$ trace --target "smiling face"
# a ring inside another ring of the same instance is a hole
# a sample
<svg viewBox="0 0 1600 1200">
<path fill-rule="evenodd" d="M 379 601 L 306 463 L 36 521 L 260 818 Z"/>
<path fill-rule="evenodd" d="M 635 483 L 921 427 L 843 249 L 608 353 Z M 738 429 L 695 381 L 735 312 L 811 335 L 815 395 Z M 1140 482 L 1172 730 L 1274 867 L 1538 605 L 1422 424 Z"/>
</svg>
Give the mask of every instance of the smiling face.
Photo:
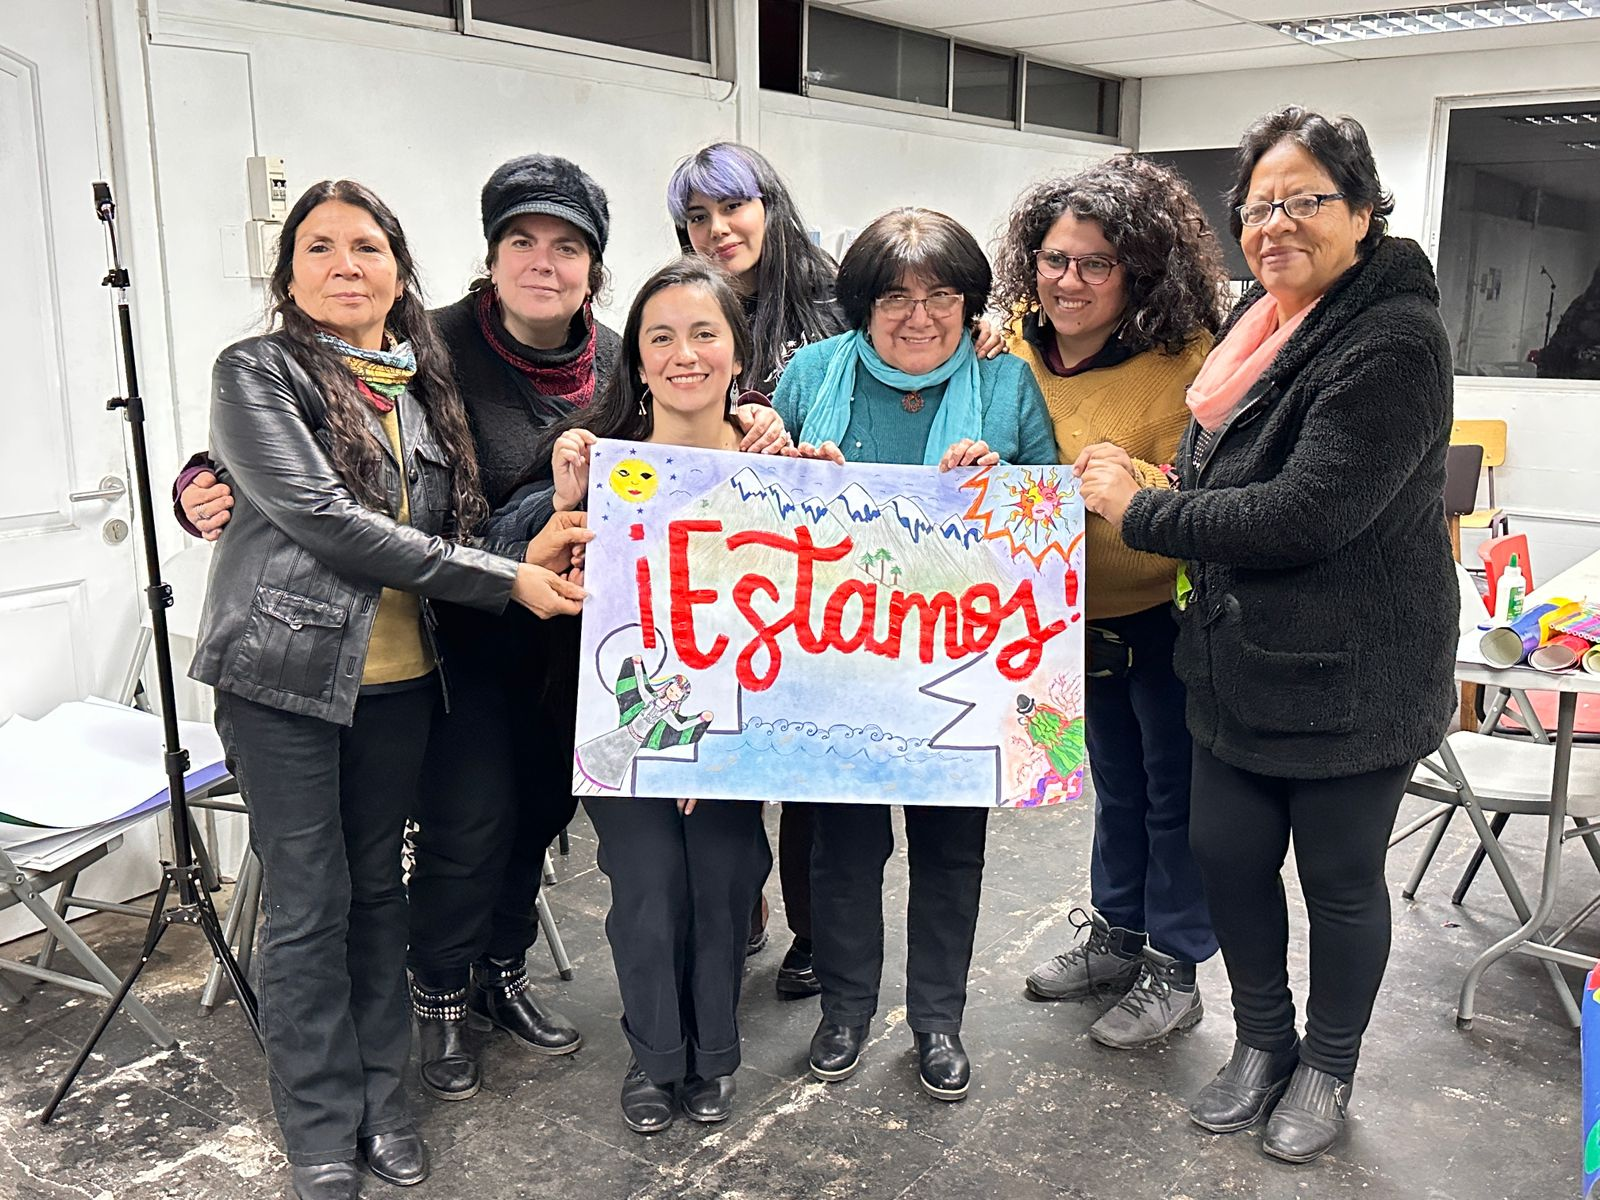
<svg viewBox="0 0 1600 1200">
<path fill-rule="evenodd" d="M 612 470 L 609 477 L 610 487 L 617 496 L 628 503 L 641 504 L 653 498 L 659 485 L 658 473 L 652 465 L 640 459 L 632 458 L 619 461 Z"/>
<path fill-rule="evenodd" d="M 1055 329 L 1064 364 L 1070 367 L 1100 351 L 1121 320 L 1128 303 L 1127 270 L 1119 263 L 1105 282 L 1093 286 L 1083 281 L 1076 261 L 1058 279 L 1050 280 L 1036 273 L 1036 282 L 1041 311 Z M 1097 221 L 1066 211 L 1047 231 L 1039 248 L 1078 258 L 1094 254 L 1115 260 L 1118 255 Z"/>
<path fill-rule="evenodd" d="M 588 297 L 592 255 L 588 241 L 578 227 L 558 217 L 541 214 L 524 214 L 506 222 L 497 240 L 489 273 L 501 303 L 503 317 L 509 332 L 526 344 L 549 349 L 563 344 L 571 321 Z"/>
<path fill-rule="evenodd" d="M 1277 303 L 1285 319 L 1307 307 L 1358 260 L 1357 246 L 1368 231 L 1371 207 L 1353 208 L 1342 200 L 1325 202 L 1313 217 L 1297 221 L 1278 208 L 1264 225 L 1243 227 L 1240 246 L 1253 273 Z M 1300 194 L 1327 194 L 1340 190 L 1321 163 L 1298 143 L 1286 140 L 1272 147 L 1255 163 L 1246 202 L 1280 200 Z"/>
<path fill-rule="evenodd" d="M 696 416 L 714 408 L 719 417 L 726 409 L 731 381 L 742 369 L 729 325 L 715 296 L 703 285 L 684 284 L 665 287 L 647 300 L 640 316 L 640 347 L 641 375 L 657 407 L 685 417 Z"/>
<path fill-rule="evenodd" d="M 338 201 L 326 201 L 311 209 L 295 232 L 290 293 L 296 305 L 315 323 L 352 345 L 366 349 L 381 349 L 385 322 L 403 284 L 388 239 L 371 214 L 363 208 Z"/>
<path fill-rule="evenodd" d="M 902 296 L 913 300 L 934 297 L 935 307 L 949 307 L 951 312 L 930 313 L 928 304 L 916 304 L 907 315 L 896 317 L 886 313 L 882 303 L 874 302 L 867 331 L 873 347 L 881 358 L 892 367 L 909 374 L 919 375 L 928 373 L 941 365 L 957 351 L 965 326 L 964 306 L 959 301 L 953 305 L 939 303 L 940 297 L 958 293 L 950 284 L 905 276 L 879 300 Z"/>
<path fill-rule="evenodd" d="M 696 252 L 718 263 L 746 288 L 754 283 L 750 275 L 759 263 L 763 249 L 766 217 L 765 205 L 760 198 L 728 198 L 717 200 L 698 192 L 692 192 L 685 209 L 686 229 L 691 245 Z"/>
</svg>

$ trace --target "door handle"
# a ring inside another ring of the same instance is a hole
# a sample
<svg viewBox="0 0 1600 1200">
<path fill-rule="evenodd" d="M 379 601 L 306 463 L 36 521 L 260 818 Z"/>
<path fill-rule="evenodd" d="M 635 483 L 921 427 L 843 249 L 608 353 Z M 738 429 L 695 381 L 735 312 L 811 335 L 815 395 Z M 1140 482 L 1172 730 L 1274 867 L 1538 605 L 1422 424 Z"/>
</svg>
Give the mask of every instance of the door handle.
<svg viewBox="0 0 1600 1200">
<path fill-rule="evenodd" d="M 115 501 L 121 499 L 127 492 L 126 484 L 121 477 L 107 475 L 101 479 L 98 489 L 69 493 L 68 499 L 73 502 L 100 501 Z"/>
</svg>

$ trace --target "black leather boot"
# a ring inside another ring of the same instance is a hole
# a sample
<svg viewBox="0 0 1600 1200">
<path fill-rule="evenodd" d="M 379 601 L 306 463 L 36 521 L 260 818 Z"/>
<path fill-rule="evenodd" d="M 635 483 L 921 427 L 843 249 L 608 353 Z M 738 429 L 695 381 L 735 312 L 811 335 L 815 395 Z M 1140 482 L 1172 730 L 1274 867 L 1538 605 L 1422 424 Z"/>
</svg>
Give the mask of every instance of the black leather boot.
<svg viewBox="0 0 1600 1200">
<path fill-rule="evenodd" d="M 964 1099 L 970 1086 L 970 1061 L 957 1034 L 915 1032 L 914 1037 L 919 1063 L 919 1078 L 922 1086 L 929 1095 L 942 1101 L 952 1102 Z"/>
<path fill-rule="evenodd" d="M 849 1077 L 857 1069 L 866 1035 L 866 1028 L 848 1026 L 836 1023 L 824 1016 L 811 1040 L 808 1059 L 809 1068 L 816 1078 L 825 1082 L 836 1082 Z"/>
<path fill-rule="evenodd" d="M 1346 1125 L 1351 1083 L 1301 1063 L 1296 1069 L 1263 1134 L 1262 1149 L 1268 1155 L 1292 1163 L 1308 1163 L 1328 1151 L 1341 1138 Z"/>
<path fill-rule="evenodd" d="M 621 1096 L 621 1107 L 625 1122 L 632 1131 L 642 1134 L 653 1134 L 667 1129 L 673 1122 L 675 1110 L 673 1091 L 652 1082 L 635 1060 L 631 1060 L 623 1081 Z"/>
<path fill-rule="evenodd" d="M 467 1026 L 467 987 L 445 992 L 429 991 L 412 979 L 411 998 L 418 1031 L 419 1074 L 424 1089 L 435 1098 L 448 1101 L 465 1100 L 477 1094 L 481 1084 L 480 1069 Z"/>
<path fill-rule="evenodd" d="M 1218 1075 L 1197 1094 L 1189 1109 L 1192 1122 L 1213 1133 L 1230 1133 L 1249 1128 L 1265 1114 L 1283 1093 L 1298 1062 L 1298 1043 L 1284 1051 L 1273 1053 L 1250 1047 L 1236 1040 L 1230 1059 Z"/>
<path fill-rule="evenodd" d="M 362 1174 L 352 1160 L 311 1166 L 294 1165 L 291 1169 L 292 1184 L 296 1200 L 358 1200 Z"/>
<path fill-rule="evenodd" d="M 429 1164 L 426 1148 L 413 1126 L 406 1126 L 390 1132 L 358 1137 L 358 1146 L 372 1174 L 383 1181 L 399 1187 L 419 1185 L 429 1177 Z"/>
<path fill-rule="evenodd" d="M 785 1001 L 806 998 L 820 994 L 821 988 L 814 969 L 812 943 L 797 937 L 783 958 L 776 976 L 775 987 L 778 1000 Z"/>
<path fill-rule="evenodd" d="M 530 1049 L 546 1055 L 564 1055 L 578 1050 L 582 1044 L 581 1034 L 563 1015 L 539 1003 L 531 993 L 523 958 L 507 959 L 485 958 L 473 965 L 473 985 L 468 1005 L 475 1015 L 510 1033 Z"/>
<path fill-rule="evenodd" d="M 734 1077 L 730 1074 L 706 1079 L 692 1079 L 685 1081 L 680 1090 L 680 1097 L 684 1111 L 694 1121 L 709 1124 L 724 1121 L 730 1116 L 736 1089 Z"/>
</svg>

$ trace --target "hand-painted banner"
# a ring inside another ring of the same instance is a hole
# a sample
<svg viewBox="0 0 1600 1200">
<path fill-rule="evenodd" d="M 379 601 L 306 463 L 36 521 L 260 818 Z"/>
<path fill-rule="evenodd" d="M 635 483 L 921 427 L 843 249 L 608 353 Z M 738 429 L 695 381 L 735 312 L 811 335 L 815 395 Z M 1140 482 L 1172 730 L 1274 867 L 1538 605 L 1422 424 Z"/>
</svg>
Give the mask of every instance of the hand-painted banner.
<svg viewBox="0 0 1600 1200">
<path fill-rule="evenodd" d="M 1084 789 L 1083 662 L 1083 508 L 1069 469 L 1053 465 L 938 470 L 929 467 L 855 465 L 602 440 L 591 449 L 589 523 L 599 533 L 587 550 L 574 790 L 579 794 L 1028 807 L 1076 799 Z"/>
</svg>

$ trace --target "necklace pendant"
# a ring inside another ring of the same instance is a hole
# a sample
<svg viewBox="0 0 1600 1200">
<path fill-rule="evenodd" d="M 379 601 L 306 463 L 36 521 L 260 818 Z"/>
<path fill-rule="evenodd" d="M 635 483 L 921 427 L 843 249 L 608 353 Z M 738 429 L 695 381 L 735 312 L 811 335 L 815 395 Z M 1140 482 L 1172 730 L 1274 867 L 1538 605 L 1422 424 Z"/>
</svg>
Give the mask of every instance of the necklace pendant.
<svg viewBox="0 0 1600 1200">
<path fill-rule="evenodd" d="M 924 401 L 920 391 L 914 390 L 904 395 L 901 402 L 904 412 L 913 414 L 921 411 L 924 405 Z"/>
</svg>

